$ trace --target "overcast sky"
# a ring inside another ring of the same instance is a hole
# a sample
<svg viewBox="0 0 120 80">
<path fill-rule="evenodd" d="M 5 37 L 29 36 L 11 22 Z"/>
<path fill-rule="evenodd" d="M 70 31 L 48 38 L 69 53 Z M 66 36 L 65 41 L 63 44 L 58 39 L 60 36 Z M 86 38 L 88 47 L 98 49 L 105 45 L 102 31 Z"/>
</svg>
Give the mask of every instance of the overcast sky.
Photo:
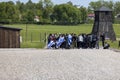
<svg viewBox="0 0 120 80">
<path fill-rule="evenodd" d="M 74 5 L 78 5 L 82 6 L 87 7 L 91 1 L 99 1 L 97 0 L 50 0 L 55 4 L 60 4 L 65 3 L 71 1 Z M 19 1 L 26 3 L 28 0 L 19 0 Z M 120 0 L 103 0 L 106 1 L 115 1 L 113 2 L 117 1 L 120 1 Z M 32 0 L 32 1 L 37 3 L 39 0 Z M 9 0 L 0 0 L 0 2 L 5 1 L 11 1 Z M 18 0 L 17 0 L 10 0 L 15 2 L 18 1 Z"/>
</svg>

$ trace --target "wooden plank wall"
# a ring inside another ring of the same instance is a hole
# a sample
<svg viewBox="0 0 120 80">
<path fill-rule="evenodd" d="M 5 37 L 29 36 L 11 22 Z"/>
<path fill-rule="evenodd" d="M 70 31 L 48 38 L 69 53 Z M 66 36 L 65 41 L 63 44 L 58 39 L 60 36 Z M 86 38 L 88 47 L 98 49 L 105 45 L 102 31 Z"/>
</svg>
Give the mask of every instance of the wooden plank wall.
<svg viewBox="0 0 120 80">
<path fill-rule="evenodd" d="M 2 46 L 2 29 L 0 29 L 0 49 Z"/>
<path fill-rule="evenodd" d="M 20 48 L 20 31 L 16 30 L 13 30 L 9 29 L 11 30 L 7 29 L 0 29 L 0 48 Z"/>
<path fill-rule="evenodd" d="M 16 31 L 16 48 L 20 48 L 20 32 Z"/>
</svg>

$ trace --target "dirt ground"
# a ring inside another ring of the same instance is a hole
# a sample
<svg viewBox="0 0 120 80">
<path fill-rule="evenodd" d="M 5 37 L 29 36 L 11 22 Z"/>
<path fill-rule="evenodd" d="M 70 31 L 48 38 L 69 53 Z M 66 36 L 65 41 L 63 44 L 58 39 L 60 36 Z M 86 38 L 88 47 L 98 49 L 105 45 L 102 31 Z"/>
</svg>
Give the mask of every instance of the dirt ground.
<svg viewBox="0 0 120 80">
<path fill-rule="evenodd" d="M 53 50 L 41 49 L 0 49 L 0 80 L 120 80 L 120 53 L 118 52 L 114 52 L 113 50 L 93 49 L 72 49 L 68 50 L 62 49 Z"/>
</svg>

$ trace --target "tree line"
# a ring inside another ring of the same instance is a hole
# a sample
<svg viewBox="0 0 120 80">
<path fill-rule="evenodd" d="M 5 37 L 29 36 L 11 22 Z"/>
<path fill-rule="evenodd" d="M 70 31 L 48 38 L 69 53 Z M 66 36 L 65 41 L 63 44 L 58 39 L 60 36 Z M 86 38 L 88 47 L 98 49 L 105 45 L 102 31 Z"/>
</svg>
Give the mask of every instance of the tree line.
<svg viewBox="0 0 120 80">
<path fill-rule="evenodd" d="M 113 16 L 114 16 L 120 13 L 120 1 L 115 2 L 111 1 L 106 1 L 102 0 L 94 1 L 90 2 L 88 7 L 87 8 L 83 6 L 75 5 L 73 5 L 73 3 L 69 1 L 69 2 L 62 4 L 54 5 L 52 1 L 50 0 L 39 0 L 39 2 L 37 3 L 35 3 L 30 0 L 27 1 L 29 2 L 24 3 L 19 0 L 14 3 L 13 1 L 4 2 L 0 2 L 0 23 L 4 24 L 9 23 L 29 23 L 46 24 L 75 24 L 86 23 L 87 19 L 87 15 L 95 12 L 94 11 L 94 10 L 104 5 L 105 6 L 111 8 L 109 9 L 113 9 Z M 115 22 L 115 19 L 114 20 Z"/>
</svg>

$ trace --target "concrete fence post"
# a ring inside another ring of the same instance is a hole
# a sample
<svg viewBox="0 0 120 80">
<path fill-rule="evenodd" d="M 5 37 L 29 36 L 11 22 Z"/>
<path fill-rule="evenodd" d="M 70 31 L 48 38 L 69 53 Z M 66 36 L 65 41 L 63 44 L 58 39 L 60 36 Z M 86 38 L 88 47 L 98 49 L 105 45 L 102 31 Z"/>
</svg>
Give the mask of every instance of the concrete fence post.
<svg viewBox="0 0 120 80">
<path fill-rule="evenodd" d="M 118 49 L 120 46 L 120 40 L 118 43 Z"/>
</svg>

